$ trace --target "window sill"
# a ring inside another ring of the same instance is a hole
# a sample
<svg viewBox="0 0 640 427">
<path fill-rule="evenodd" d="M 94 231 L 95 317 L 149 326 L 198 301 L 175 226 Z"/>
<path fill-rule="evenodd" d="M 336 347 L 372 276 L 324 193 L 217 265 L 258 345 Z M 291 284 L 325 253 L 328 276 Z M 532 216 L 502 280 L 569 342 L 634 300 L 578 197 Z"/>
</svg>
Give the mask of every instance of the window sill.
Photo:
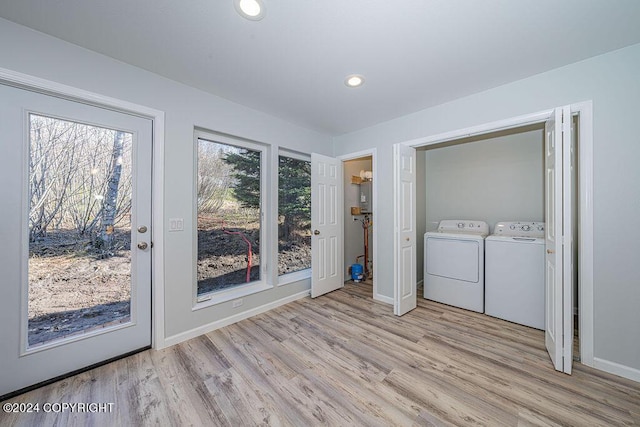
<svg viewBox="0 0 640 427">
<path fill-rule="evenodd" d="M 274 287 L 264 282 L 256 283 L 238 286 L 227 290 L 215 291 L 197 296 L 194 304 L 191 311 L 195 311 L 226 302 L 251 295 L 257 293 L 273 288 Z"/>
<path fill-rule="evenodd" d="M 306 279 L 311 278 L 311 267 L 306 269 L 302 270 L 282 275 L 278 277 L 278 282 L 277 286 L 282 286 L 286 285 Z"/>
</svg>

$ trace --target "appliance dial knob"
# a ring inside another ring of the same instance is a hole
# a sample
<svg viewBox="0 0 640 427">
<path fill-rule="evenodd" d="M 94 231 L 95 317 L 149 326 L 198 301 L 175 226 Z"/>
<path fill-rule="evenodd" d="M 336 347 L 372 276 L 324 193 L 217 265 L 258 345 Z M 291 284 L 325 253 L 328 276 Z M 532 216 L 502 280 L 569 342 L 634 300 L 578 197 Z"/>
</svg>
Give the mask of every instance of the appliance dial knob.
<svg viewBox="0 0 640 427">
<path fill-rule="evenodd" d="M 528 225 L 523 225 L 522 228 L 523 231 L 529 231 L 531 227 Z"/>
<path fill-rule="evenodd" d="M 516 228 L 514 224 L 511 224 L 510 227 L 511 230 L 515 230 L 515 228 Z"/>
<path fill-rule="evenodd" d="M 473 223 L 469 223 L 469 227 L 471 228 L 474 227 Z"/>
<path fill-rule="evenodd" d="M 537 229 L 539 230 L 537 231 L 543 231 L 544 229 L 545 228 L 541 225 L 538 225 Z"/>
<path fill-rule="evenodd" d="M 460 229 L 464 228 L 464 223 L 461 222 L 457 224 L 457 227 Z"/>
</svg>

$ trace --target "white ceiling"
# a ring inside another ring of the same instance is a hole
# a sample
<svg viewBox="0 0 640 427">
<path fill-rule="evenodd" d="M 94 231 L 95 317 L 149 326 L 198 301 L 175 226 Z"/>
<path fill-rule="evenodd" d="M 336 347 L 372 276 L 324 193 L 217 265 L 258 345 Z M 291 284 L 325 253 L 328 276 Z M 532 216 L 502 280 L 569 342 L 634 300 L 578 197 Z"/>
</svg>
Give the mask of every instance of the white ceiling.
<svg viewBox="0 0 640 427">
<path fill-rule="evenodd" d="M 267 15 L 260 21 L 249 21 L 238 16 L 231 0 L 0 0 L 0 16 L 59 38 L 297 124 L 332 135 L 342 134 L 609 51 L 640 42 L 640 0 L 264 0 Z M 359 89 L 346 88 L 343 81 L 350 73 L 364 74 L 367 83 Z"/>
</svg>

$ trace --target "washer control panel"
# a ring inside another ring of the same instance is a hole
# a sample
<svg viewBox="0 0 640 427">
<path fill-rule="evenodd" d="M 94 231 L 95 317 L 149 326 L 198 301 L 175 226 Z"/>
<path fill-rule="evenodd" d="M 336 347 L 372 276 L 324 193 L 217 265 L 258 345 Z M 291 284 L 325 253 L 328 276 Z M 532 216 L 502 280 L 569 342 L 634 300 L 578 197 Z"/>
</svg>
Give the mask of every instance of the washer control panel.
<svg viewBox="0 0 640 427">
<path fill-rule="evenodd" d="M 498 222 L 494 229 L 494 235 L 498 235 L 518 237 L 543 238 L 544 236 L 544 222 Z"/>
<path fill-rule="evenodd" d="M 472 220 L 443 220 L 439 222 L 438 229 L 439 232 L 455 232 L 471 234 L 487 235 L 489 230 L 488 224 L 484 221 Z"/>
</svg>

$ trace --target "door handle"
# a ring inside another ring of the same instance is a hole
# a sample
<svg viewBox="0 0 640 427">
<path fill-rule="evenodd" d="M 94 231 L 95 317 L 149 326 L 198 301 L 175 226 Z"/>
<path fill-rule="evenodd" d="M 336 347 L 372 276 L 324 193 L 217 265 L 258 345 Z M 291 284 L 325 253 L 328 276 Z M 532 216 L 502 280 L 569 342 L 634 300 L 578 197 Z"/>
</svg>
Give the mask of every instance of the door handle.
<svg viewBox="0 0 640 427">
<path fill-rule="evenodd" d="M 139 233 L 145 233 L 147 231 L 147 227 L 143 225 L 139 227 L 138 230 Z"/>
<path fill-rule="evenodd" d="M 547 254 L 551 254 L 555 253 L 555 250 L 549 249 L 546 250 Z"/>
<path fill-rule="evenodd" d="M 320 231 L 316 229 L 315 231 L 314 229 L 314 235 L 320 235 Z"/>
<path fill-rule="evenodd" d="M 148 245 L 146 242 L 139 242 L 137 245 L 138 248 L 142 250 L 143 250 L 147 249 Z"/>
</svg>

